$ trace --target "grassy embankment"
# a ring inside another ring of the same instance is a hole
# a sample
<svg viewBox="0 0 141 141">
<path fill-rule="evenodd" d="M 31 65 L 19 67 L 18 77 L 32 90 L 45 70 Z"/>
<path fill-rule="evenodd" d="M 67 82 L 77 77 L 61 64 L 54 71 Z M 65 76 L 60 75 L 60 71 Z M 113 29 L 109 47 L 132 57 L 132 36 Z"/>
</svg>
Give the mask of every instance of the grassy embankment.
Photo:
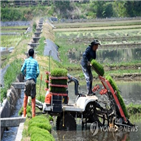
<svg viewBox="0 0 141 141">
<path fill-rule="evenodd" d="M 2 64 L 2 67 L 5 67 L 8 63 L 10 66 L 4 77 L 5 79 L 4 84 L 5 82 L 5 86 L 2 93 L 3 93 L 3 97 L 2 95 L 1 98 L 6 97 L 6 92 L 7 90 L 10 86 L 13 81 L 15 81 L 16 76 L 19 72 L 20 74 L 21 65 L 26 57 L 24 54 L 27 50 L 28 48 L 27 43 L 29 43 L 32 37 L 32 34 L 34 33 L 29 33 L 26 35 L 22 35 L 20 40 L 16 46 L 15 44 L 15 48 L 13 52 L 7 56 L 7 60 Z M 37 55 L 35 55 L 35 57 L 37 60 L 39 64 L 40 71 L 40 75 L 37 80 L 37 86 L 36 84 L 37 92 L 37 99 L 44 101 L 46 91 L 45 90 L 45 80 L 46 76 L 45 72 L 48 70 L 48 66 L 49 62 L 48 57 L 43 56 L 44 44 L 45 38 L 50 38 L 51 40 L 53 36 L 48 35 L 48 33 L 44 32 L 43 32 L 40 39 L 39 44 L 40 44 L 36 50 L 37 51 Z M 30 122 L 29 120 L 31 117 L 31 107 L 28 107 L 27 112 L 28 110 L 28 117 L 26 121 L 24 130 L 23 134 L 23 140 L 27 140 L 27 139 L 31 140 L 35 140 L 37 141 L 35 136 L 31 130 L 32 129 L 28 129 L 28 131 L 26 131 L 27 128 L 31 128 Z M 47 140 L 49 140 L 49 139 L 46 138 L 49 137 L 51 141 L 52 140 L 54 140 L 52 136 L 50 134 L 51 126 L 49 132 L 47 130 L 41 129 L 39 130 L 45 132 L 43 133 Z M 60 66 L 59 63 L 55 62 L 51 57 L 51 69 L 55 68 Z M 49 127 L 50 125 L 48 120 L 52 118 L 51 117 L 47 118 L 46 117 L 46 121 L 45 121 L 45 117 L 42 122 L 46 122 Z M 42 74 L 41 89 L 39 92 L 40 81 L 40 78 Z M 40 123 L 37 123 L 37 126 L 34 128 L 38 128 L 38 124 L 40 127 Z M 38 109 L 36 109 L 37 113 L 39 112 Z M 43 140 L 45 139 L 42 136 Z M 47 27 L 48 29 L 51 27 Z M 45 27 L 48 26 L 47 24 Z M 26 134 L 27 132 L 28 134 L 28 135 Z M 9 39 L 8 37 L 7 40 Z M 19 60 L 21 61 L 16 61 Z M 12 74 L 12 78 L 11 76 Z M 42 117 L 41 120 L 42 121 Z"/>
<path fill-rule="evenodd" d="M 77 23 L 67 23 L 61 24 L 56 24 L 56 29 L 54 29 L 55 33 L 55 42 L 59 47 L 59 52 L 61 60 L 63 65 L 71 71 L 75 70 L 75 73 L 71 73 L 80 78 L 84 78 L 83 73 L 79 71 L 81 71 L 80 61 L 82 56 L 82 54 L 86 48 L 94 38 L 97 38 L 102 41 L 102 45 L 111 44 L 113 44 L 113 46 L 107 48 L 101 47 L 100 46 L 98 51 L 97 52 L 97 60 L 102 63 L 105 67 L 109 67 L 114 66 L 118 69 L 114 70 L 110 70 L 105 72 L 106 75 L 111 74 L 118 75 L 122 76 L 125 73 L 141 73 L 141 71 L 140 67 L 137 69 L 133 68 L 127 69 L 122 68 L 122 66 L 133 66 L 137 65 L 141 66 L 141 62 L 139 58 L 140 54 L 140 48 L 137 49 L 139 50 L 133 51 L 133 56 L 135 57 L 127 57 L 128 55 L 127 50 L 123 51 L 117 47 L 118 48 L 114 48 L 114 43 L 115 44 L 122 44 L 122 48 L 124 49 L 124 43 L 131 43 L 129 52 L 132 52 L 133 49 L 132 44 L 136 43 L 140 43 L 141 32 L 140 28 L 134 29 L 133 27 L 140 24 L 140 21 L 135 21 L 130 22 L 120 21 L 116 23 L 116 21 L 112 22 L 113 21 L 110 22 L 98 22 L 98 24 L 95 22 L 90 24 L 86 23 L 81 23 L 80 25 Z M 114 60 L 110 60 L 110 52 L 112 52 L 113 51 L 117 51 L 115 54 Z M 95 30 L 93 31 L 87 31 L 88 26 L 90 28 L 95 28 Z M 100 60 L 103 55 L 106 59 L 102 61 Z M 85 30 L 86 31 L 80 31 L 79 29 L 81 28 Z M 127 24 L 126 28 L 122 26 Z M 114 29 L 118 27 L 118 30 Z M 96 76 L 95 72 L 93 76 Z M 137 37 L 135 39 L 135 36 L 139 36 Z M 119 56 L 121 58 L 118 58 L 118 54 Z M 129 27 L 132 25 L 132 28 Z M 103 28 L 104 25 L 104 30 Z M 103 39 L 106 38 L 105 40 Z"/>
</svg>

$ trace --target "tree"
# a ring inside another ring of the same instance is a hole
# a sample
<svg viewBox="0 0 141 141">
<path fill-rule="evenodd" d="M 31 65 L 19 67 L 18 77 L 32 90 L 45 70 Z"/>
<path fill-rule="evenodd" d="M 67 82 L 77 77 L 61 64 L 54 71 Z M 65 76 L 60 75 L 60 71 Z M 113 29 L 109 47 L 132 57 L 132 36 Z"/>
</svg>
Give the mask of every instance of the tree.
<svg viewBox="0 0 141 141">
<path fill-rule="evenodd" d="M 133 17 L 136 16 L 141 16 L 141 1 L 127 1 L 126 3 L 125 1 L 124 8 L 125 6 L 127 16 Z"/>
<path fill-rule="evenodd" d="M 107 3 L 109 4 L 106 4 L 104 9 L 106 9 L 104 11 L 106 12 L 103 14 L 106 14 L 102 16 L 105 17 L 112 17 L 114 12 L 113 9 L 113 5 L 111 3 Z"/>
<path fill-rule="evenodd" d="M 102 1 L 97 1 L 96 3 L 95 1 L 96 9 L 96 15 L 98 18 L 102 18 L 103 16 L 104 6 L 104 2 Z"/>
</svg>

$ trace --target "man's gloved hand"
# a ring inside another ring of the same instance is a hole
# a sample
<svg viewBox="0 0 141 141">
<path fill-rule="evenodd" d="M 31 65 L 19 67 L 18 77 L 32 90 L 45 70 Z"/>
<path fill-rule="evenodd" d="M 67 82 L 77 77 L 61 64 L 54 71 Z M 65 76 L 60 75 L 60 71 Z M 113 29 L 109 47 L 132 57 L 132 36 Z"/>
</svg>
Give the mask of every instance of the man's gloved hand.
<svg viewBox="0 0 141 141">
<path fill-rule="evenodd" d="M 92 66 L 92 64 L 88 61 L 87 65 L 90 66 Z"/>
</svg>

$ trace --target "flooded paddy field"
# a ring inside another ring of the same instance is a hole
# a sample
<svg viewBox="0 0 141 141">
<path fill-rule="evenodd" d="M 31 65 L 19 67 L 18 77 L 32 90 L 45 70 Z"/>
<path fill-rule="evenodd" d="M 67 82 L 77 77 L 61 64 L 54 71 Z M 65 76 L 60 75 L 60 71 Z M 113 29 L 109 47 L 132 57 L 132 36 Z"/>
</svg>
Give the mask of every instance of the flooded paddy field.
<svg viewBox="0 0 141 141">
<path fill-rule="evenodd" d="M 56 141 L 136 141 L 140 141 L 141 137 L 141 119 L 137 118 L 138 119 L 134 118 L 135 119 L 131 119 L 131 122 L 137 125 L 137 130 L 133 130 L 129 132 L 126 132 L 129 130 L 121 131 L 115 132 L 107 131 L 105 127 L 105 129 L 99 129 L 97 134 L 95 135 L 94 136 L 92 131 L 91 133 L 90 126 L 92 125 L 88 124 L 87 129 L 82 130 L 81 122 L 80 118 L 78 121 L 78 119 L 76 120 L 77 124 L 77 130 L 75 131 L 56 131 L 56 119 L 52 124 L 53 126 L 52 133 Z M 123 98 L 126 105 L 129 105 L 130 103 L 137 104 L 141 104 L 141 83 L 137 82 L 117 82 L 117 84 L 121 92 L 121 94 Z M 74 87 L 75 86 L 71 85 L 69 87 L 69 103 L 71 104 L 75 102 L 76 97 L 74 94 Z M 80 92 L 85 93 L 86 91 L 86 87 L 84 84 L 80 86 Z M 100 94 L 96 93 L 96 97 L 97 95 L 100 100 L 101 98 Z M 99 84 L 99 82 L 96 83 Z"/>
</svg>

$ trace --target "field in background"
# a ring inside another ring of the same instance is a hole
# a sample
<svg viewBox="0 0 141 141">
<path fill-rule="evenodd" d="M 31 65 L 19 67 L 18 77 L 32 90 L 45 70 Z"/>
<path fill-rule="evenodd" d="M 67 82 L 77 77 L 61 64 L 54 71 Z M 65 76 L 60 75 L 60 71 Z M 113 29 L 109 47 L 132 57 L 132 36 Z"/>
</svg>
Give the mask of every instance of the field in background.
<svg viewBox="0 0 141 141">
<path fill-rule="evenodd" d="M 55 42 L 59 47 L 59 54 L 63 65 L 73 70 L 77 68 L 77 70 L 81 70 L 80 62 L 82 55 L 86 48 L 93 40 L 93 39 L 97 39 L 100 40 L 101 44 L 97 52 L 97 60 L 105 65 L 116 65 L 114 66 L 122 65 L 141 64 L 141 27 L 140 29 L 141 22 L 140 20 L 136 21 L 132 20 L 134 21 L 115 21 L 107 22 L 101 21 L 103 22 L 85 23 L 66 23 L 60 24 L 62 23 L 55 24 L 55 30 L 54 28 L 55 36 Z M 122 75 L 125 73 L 135 73 L 133 72 L 141 73 L 141 69 L 136 70 L 132 69 L 128 70 L 129 71 L 123 69 L 123 70 L 114 71 L 110 72 L 112 71 L 107 72 L 108 74 L 112 73 Z M 75 73 L 75 74 L 81 77 L 80 71 L 76 72 Z M 96 29 L 94 30 L 89 30 L 91 29 Z"/>
</svg>

